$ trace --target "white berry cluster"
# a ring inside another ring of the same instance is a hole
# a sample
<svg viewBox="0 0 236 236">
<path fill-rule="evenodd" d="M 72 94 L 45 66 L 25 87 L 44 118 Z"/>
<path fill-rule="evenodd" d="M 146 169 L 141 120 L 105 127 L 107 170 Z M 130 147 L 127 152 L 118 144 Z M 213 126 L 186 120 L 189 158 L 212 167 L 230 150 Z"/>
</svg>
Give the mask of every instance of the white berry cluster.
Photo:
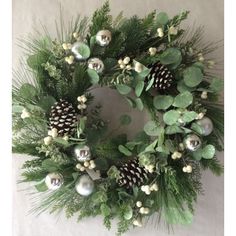
<svg viewBox="0 0 236 236">
<path fill-rule="evenodd" d="M 74 56 L 70 55 L 71 56 L 65 57 L 65 60 L 68 64 L 72 64 L 74 61 Z"/>
<path fill-rule="evenodd" d="M 178 33 L 178 29 L 176 27 L 172 26 L 170 26 L 168 30 L 169 35 L 177 35 Z"/>
<path fill-rule="evenodd" d="M 62 46 L 64 50 L 70 50 L 72 47 L 71 43 L 63 43 Z"/>
<path fill-rule="evenodd" d="M 152 56 L 156 55 L 157 51 L 157 48 L 153 47 L 150 47 L 149 50 L 150 55 Z"/>
<path fill-rule="evenodd" d="M 192 171 L 192 166 L 191 165 L 187 165 L 183 167 L 183 172 L 187 173 L 191 173 Z"/>
<path fill-rule="evenodd" d="M 129 70 L 133 68 L 132 67 L 129 63 L 130 63 L 130 56 L 129 58 L 128 56 L 123 59 L 124 60 L 120 59 L 118 61 L 118 63 L 121 69 L 125 69 Z"/>
<path fill-rule="evenodd" d="M 137 201 L 136 204 L 136 205 L 139 209 L 139 213 L 142 214 L 149 214 L 150 210 L 149 208 L 145 207 L 143 207 L 143 205 L 141 201 Z"/>
<path fill-rule="evenodd" d="M 51 144 L 53 140 L 54 137 L 55 139 L 58 135 L 58 130 L 55 128 L 52 129 L 48 131 L 48 136 L 44 138 L 44 144 L 47 145 L 47 146 Z M 67 135 L 62 138 L 66 141 L 68 141 L 69 137 Z"/>
<path fill-rule="evenodd" d="M 196 120 L 198 120 L 202 119 L 205 115 L 203 112 L 201 112 L 197 115 Z"/>
<path fill-rule="evenodd" d="M 75 32 L 72 34 L 75 39 L 78 40 L 79 38 L 79 33 L 77 32 Z"/>
<path fill-rule="evenodd" d="M 161 38 L 164 36 L 164 33 L 162 28 L 158 28 L 157 31 L 157 36 Z"/>
<path fill-rule="evenodd" d="M 203 91 L 201 94 L 201 98 L 203 99 L 207 99 L 208 98 L 208 94 L 207 91 Z"/>
<path fill-rule="evenodd" d="M 85 161 L 83 164 L 83 165 L 79 163 L 76 165 L 76 168 L 80 170 L 81 171 L 85 171 L 87 167 L 89 169 L 94 169 L 96 166 L 95 162 L 92 160 L 89 161 Z"/>
<path fill-rule="evenodd" d="M 182 157 L 182 153 L 178 151 L 175 151 L 171 156 L 171 157 L 173 160 L 180 159 Z"/>
<path fill-rule="evenodd" d="M 155 166 L 152 164 L 148 164 L 150 165 L 145 165 L 144 167 L 149 173 L 153 173 L 154 171 Z"/>
<path fill-rule="evenodd" d="M 140 218 L 138 218 L 134 220 L 133 223 L 134 226 L 142 227 L 142 225 L 143 227 L 142 222 Z"/>
<path fill-rule="evenodd" d="M 198 61 L 203 62 L 205 59 L 202 53 L 199 53 L 198 56 Z"/>
<path fill-rule="evenodd" d="M 30 113 L 27 111 L 28 110 L 24 108 L 22 111 L 21 116 L 22 119 L 29 118 L 30 117 Z"/>
<path fill-rule="evenodd" d="M 146 195 L 150 195 L 152 193 L 150 192 L 157 191 L 158 191 L 158 186 L 155 182 L 154 184 L 150 185 L 152 186 L 146 185 L 141 186 L 141 191 L 145 192 Z"/>
<path fill-rule="evenodd" d="M 87 103 L 87 99 L 85 95 L 81 95 L 83 96 L 78 96 L 77 99 L 78 103 L 79 101 L 79 105 L 76 107 L 80 110 L 83 110 L 87 108 L 86 101 Z"/>
</svg>

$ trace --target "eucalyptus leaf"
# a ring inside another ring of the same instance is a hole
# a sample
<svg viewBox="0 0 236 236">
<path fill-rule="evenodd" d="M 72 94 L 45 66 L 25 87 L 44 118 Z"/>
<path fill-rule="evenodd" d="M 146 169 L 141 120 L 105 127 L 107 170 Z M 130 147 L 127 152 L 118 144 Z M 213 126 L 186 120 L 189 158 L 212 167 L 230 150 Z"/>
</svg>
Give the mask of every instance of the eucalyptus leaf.
<svg viewBox="0 0 236 236">
<path fill-rule="evenodd" d="M 174 64 L 174 63 L 178 63 L 182 60 L 182 56 L 180 50 L 176 48 L 169 48 L 165 50 L 160 56 L 160 62 L 165 65 Z"/>
<path fill-rule="evenodd" d="M 219 92 L 223 89 L 224 83 L 225 82 L 221 79 L 217 78 L 213 78 L 210 85 L 210 89 L 214 91 L 215 92 Z"/>
<path fill-rule="evenodd" d="M 125 207 L 124 213 L 124 217 L 126 220 L 130 220 L 133 216 L 133 211 L 132 207 L 128 205 L 128 206 Z"/>
<path fill-rule="evenodd" d="M 159 126 L 153 121 L 149 121 L 145 124 L 144 129 L 145 133 L 150 136 L 158 136 L 162 130 L 163 129 Z"/>
<path fill-rule="evenodd" d="M 196 112 L 192 111 L 188 111 L 184 112 L 184 113 L 181 117 L 183 121 L 188 123 L 196 119 L 196 118 L 198 114 Z"/>
<path fill-rule="evenodd" d="M 144 81 L 140 81 L 142 80 L 138 81 L 138 82 L 135 88 L 135 93 L 138 98 L 141 94 L 144 88 Z"/>
<path fill-rule="evenodd" d="M 191 66 L 184 70 L 183 75 L 184 80 L 185 84 L 189 87 L 194 87 L 198 85 L 202 82 L 203 78 L 203 75 L 201 69 L 197 68 L 199 67 Z"/>
<path fill-rule="evenodd" d="M 120 116 L 120 121 L 121 125 L 129 125 L 132 121 L 131 117 L 129 115 L 125 114 Z"/>
<path fill-rule="evenodd" d="M 39 51 L 38 53 L 34 55 L 30 55 L 27 59 L 27 62 L 28 66 L 34 70 L 38 70 L 42 65 L 42 64 L 47 62 L 48 58 L 48 54 L 42 51 Z"/>
<path fill-rule="evenodd" d="M 191 129 L 201 135 L 203 135 L 204 131 L 202 127 L 203 126 L 201 126 L 195 122 L 191 124 Z"/>
<path fill-rule="evenodd" d="M 193 96 L 190 92 L 186 91 L 184 92 L 183 92 L 177 95 L 174 100 L 173 106 L 181 108 L 185 108 L 189 106 L 191 103 L 192 105 L 193 97 Z"/>
<path fill-rule="evenodd" d="M 146 87 L 145 91 L 148 91 L 152 86 L 155 80 L 154 76 L 148 83 L 147 87 Z"/>
<path fill-rule="evenodd" d="M 168 125 L 174 125 L 176 122 L 177 124 L 177 122 L 180 117 L 180 113 L 178 111 L 174 110 L 171 110 L 169 111 L 165 113 L 164 112 L 163 118 L 164 122 Z"/>
<path fill-rule="evenodd" d="M 116 87 L 119 93 L 123 95 L 127 95 L 126 94 L 130 93 L 131 89 L 130 87 L 124 84 L 117 84 Z"/>
<path fill-rule="evenodd" d="M 44 181 L 40 183 L 35 185 L 36 190 L 39 192 L 44 192 L 48 190 L 48 188 Z"/>
<path fill-rule="evenodd" d="M 167 13 L 163 12 L 161 12 L 156 16 L 156 20 L 158 27 L 163 26 L 167 24 L 169 20 Z"/>
<path fill-rule="evenodd" d="M 184 133 L 184 131 L 177 125 L 169 125 L 171 126 L 167 126 L 165 130 L 166 135 L 167 134 L 171 134 L 169 135 L 179 133 Z"/>
<path fill-rule="evenodd" d="M 110 215 L 111 214 L 111 210 L 107 205 L 103 203 L 100 207 L 101 212 L 104 217 L 105 215 L 105 217 Z"/>
<path fill-rule="evenodd" d="M 196 88 L 194 87 L 189 87 L 185 84 L 183 80 L 180 80 L 177 85 L 177 90 L 181 93 L 186 92 L 184 91 L 189 91 L 190 92 L 194 90 Z"/>
<path fill-rule="evenodd" d="M 127 156 L 131 156 L 132 154 L 132 153 L 129 149 L 122 145 L 119 145 L 118 148 L 120 152 Z"/>
<path fill-rule="evenodd" d="M 97 84 L 99 81 L 99 76 L 97 72 L 95 70 L 91 69 L 87 69 L 87 73 L 90 79 L 90 82 L 93 84 Z"/>
<path fill-rule="evenodd" d="M 39 102 L 38 105 L 40 107 L 46 111 L 47 112 L 49 112 L 50 111 L 52 106 L 56 103 L 56 99 L 54 97 L 50 96 L 44 96 L 46 97 L 42 97 Z"/>
<path fill-rule="evenodd" d="M 35 87 L 32 85 L 28 83 L 24 83 L 26 84 L 23 84 L 20 88 L 19 92 L 20 96 L 27 99 L 31 99 L 37 95 L 37 91 Z"/>
<path fill-rule="evenodd" d="M 134 101 L 136 102 L 136 106 L 138 110 L 142 111 L 144 107 L 142 100 L 139 98 L 138 98 Z"/>
<path fill-rule="evenodd" d="M 78 48 L 78 52 L 82 57 L 83 58 L 89 58 L 91 51 L 90 53 L 90 49 L 89 46 L 84 43 L 80 43 L 80 46 Z"/>
<path fill-rule="evenodd" d="M 174 100 L 173 97 L 172 97 L 168 95 L 159 95 L 155 97 L 154 98 L 153 103 L 156 109 L 161 110 L 165 110 L 169 108 L 172 104 Z"/>
</svg>

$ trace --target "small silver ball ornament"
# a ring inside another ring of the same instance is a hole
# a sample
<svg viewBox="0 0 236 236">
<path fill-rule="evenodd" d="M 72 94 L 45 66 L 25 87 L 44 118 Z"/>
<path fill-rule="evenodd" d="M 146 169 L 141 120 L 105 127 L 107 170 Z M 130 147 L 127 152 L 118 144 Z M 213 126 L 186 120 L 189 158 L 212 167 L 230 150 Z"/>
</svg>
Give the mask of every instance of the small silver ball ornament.
<svg viewBox="0 0 236 236">
<path fill-rule="evenodd" d="M 74 55 L 75 56 L 77 60 L 86 60 L 90 55 L 90 51 L 89 46 L 84 43 L 80 42 L 75 42 L 72 46 L 71 50 Z M 84 50 L 85 51 L 87 52 L 85 54 Z M 85 50 L 86 48 L 88 50 Z"/>
<path fill-rule="evenodd" d="M 84 162 L 90 160 L 91 155 L 90 148 L 88 146 L 84 145 L 86 146 L 82 146 L 78 145 L 74 147 L 74 155 L 76 159 L 80 162 Z"/>
<path fill-rule="evenodd" d="M 184 144 L 187 150 L 188 149 L 190 151 L 195 151 L 200 148 L 202 144 L 201 140 L 197 135 L 193 134 L 190 134 L 186 136 L 184 140 Z"/>
<path fill-rule="evenodd" d="M 50 173 L 46 176 L 45 181 L 46 186 L 47 184 L 48 189 L 52 190 L 56 190 L 60 188 L 62 186 L 63 182 L 64 182 L 63 177 L 61 174 L 57 173 Z"/>
<path fill-rule="evenodd" d="M 208 136 L 213 130 L 213 124 L 211 120 L 212 119 L 210 119 L 207 117 L 203 117 L 203 118 L 197 121 L 197 123 L 202 129 L 202 135 L 204 136 Z"/>
<path fill-rule="evenodd" d="M 104 69 L 104 63 L 98 58 L 92 58 L 88 60 L 88 68 L 95 70 L 97 73 L 102 73 Z"/>
<path fill-rule="evenodd" d="M 97 44 L 98 44 L 103 47 L 104 46 L 110 45 L 108 44 L 111 42 L 112 36 L 110 31 L 108 30 L 102 30 L 100 31 L 96 34 L 96 40 Z"/>
<path fill-rule="evenodd" d="M 78 180 L 76 183 L 75 187 L 77 192 L 81 195 L 84 196 L 88 196 L 93 192 L 94 188 L 94 184 L 93 180 L 88 176 L 90 175 L 82 175 Z"/>
</svg>

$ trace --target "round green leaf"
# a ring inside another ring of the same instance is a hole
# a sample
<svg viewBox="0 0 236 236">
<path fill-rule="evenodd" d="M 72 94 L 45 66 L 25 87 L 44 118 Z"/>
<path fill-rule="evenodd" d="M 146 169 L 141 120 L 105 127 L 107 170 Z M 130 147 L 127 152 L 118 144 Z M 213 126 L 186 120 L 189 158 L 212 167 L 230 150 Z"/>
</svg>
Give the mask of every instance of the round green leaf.
<svg viewBox="0 0 236 236">
<path fill-rule="evenodd" d="M 212 159 L 214 157 L 215 153 L 215 147 L 212 145 L 206 145 L 202 150 L 202 157 L 205 159 Z"/>
<path fill-rule="evenodd" d="M 162 26 L 167 24 L 169 20 L 167 13 L 163 12 L 160 12 L 156 17 L 156 19 L 158 27 Z"/>
<path fill-rule="evenodd" d="M 124 212 L 124 217 L 126 220 L 130 220 L 133 216 L 133 211 L 131 206 L 126 206 Z"/>
<path fill-rule="evenodd" d="M 22 85 L 19 91 L 20 95 L 24 98 L 28 99 L 32 99 L 35 95 L 36 97 L 37 92 L 36 88 L 32 85 L 28 83 L 26 83 Z"/>
<path fill-rule="evenodd" d="M 195 120 L 198 114 L 196 112 L 192 111 L 187 111 L 185 112 L 184 113 L 181 117 L 183 121 L 188 123 L 194 120 L 194 118 Z"/>
<path fill-rule="evenodd" d="M 160 56 L 160 62 L 165 65 L 174 64 L 174 63 L 178 63 L 182 60 L 182 56 L 180 50 L 176 48 L 169 48 L 163 52 Z"/>
<path fill-rule="evenodd" d="M 138 98 L 134 101 L 136 102 L 136 106 L 138 110 L 142 111 L 144 107 L 142 100 L 139 98 Z"/>
<path fill-rule="evenodd" d="M 103 216 L 109 216 L 111 212 L 111 210 L 107 205 L 103 203 L 100 208 L 101 212 Z"/>
<path fill-rule="evenodd" d="M 192 104 L 193 99 L 193 95 L 190 92 L 186 91 L 182 93 L 181 93 L 175 97 L 174 101 L 173 106 L 181 108 L 185 108 L 189 106 L 191 104 Z"/>
<path fill-rule="evenodd" d="M 46 111 L 48 111 L 52 108 L 50 107 L 54 105 L 56 101 L 54 97 L 50 96 L 45 96 L 47 97 L 42 97 L 39 102 L 38 105 L 40 107 Z"/>
<path fill-rule="evenodd" d="M 94 70 L 92 69 L 88 69 L 87 72 L 89 76 L 91 84 L 92 83 L 93 84 L 97 84 L 99 81 L 99 77 L 98 73 Z"/>
<path fill-rule="evenodd" d="M 121 125 L 129 125 L 130 124 L 132 120 L 130 116 L 125 114 L 121 116 L 120 117 L 120 121 Z"/>
<path fill-rule="evenodd" d="M 180 80 L 177 85 L 177 90 L 181 93 L 187 91 L 191 92 L 192 91 L 196 88 L 192 87 L 190 87 L 186 86 L 186 85 L 183 80 Z"/>
<path fill-rule="evenodd" d="M 169 108 L 172 104 L 174 100 L 173 97 L 165 95 L 159 95 L 155 97 L 153 101 L 153 103 L 156 109 L 161 110 L 165 110 Z"/>
<path fill-rule="evenodd" d="M 152 136 L 158 136 L 162 130 L 162 128 L 158 126 L 157 125 L 154 121 L 150 121 L 146 123 L 144 127 L 144 130 L 147 135 Z"/>
<path fill-rule="evenodd" d="M 123 95 L 127 95 L 126 94 L 130 93 L 131 89 L 130 87 L 124 84 L 117 84 L 116 87 L 119 93 Z"/>
<path fill-rule="evenodd" d="M 175 125 L 171 125 L 167 127 L 166 126 L 165 132 L 166 134 L 170 134 L 183 133 L 184 132 L 179 126 Z"/>
<path fill-rule="evenodd" d="M 163 118 L 164 122 L 168 125 L 173 125 L 177 122 L 180 117 L 180 113 L 178 111 L 174 110 L 171 110 L 167 112 L 163 115 Z"/>
<path fill-rule="evenodd" d="M 80 46 L 78 48 L 78 52 L 82 57 L 83 58 L 89 58 L 90 54 L 90 50 L 89 46 L 83 43 L 80 43 Z"/>
<path fill-rule="evenodd" d="M 203 75 L 201 69 L 197 68 L 199 67 L 191 66 L 193 67 L 188 67 L 188 68 L 184 70 L 183 75 L 185 84 L 189 87 L 194 87 L 198 85 L 202 82 L 203 78 Z"/>
<path fill-rule="evenodd" d="M 223 89 L 224 83 L 222 79 L 217 78 L 213 78 L 210 85 L 210 89 L 214 91 L 215 92 L 219 92 Z"/>
</svg>

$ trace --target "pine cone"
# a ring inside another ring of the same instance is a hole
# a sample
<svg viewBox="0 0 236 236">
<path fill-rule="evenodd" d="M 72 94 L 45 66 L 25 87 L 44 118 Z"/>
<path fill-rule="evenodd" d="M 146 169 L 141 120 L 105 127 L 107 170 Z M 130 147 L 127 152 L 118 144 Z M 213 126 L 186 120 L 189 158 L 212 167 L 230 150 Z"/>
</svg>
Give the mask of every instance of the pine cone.
<svg viewBox="0 0 236 236">
<path fill-rule="evenodd" d="M 120 174 L 120 179 L 118 180 L 118 184 L 128 189 L 132 187 L 133 186 L 140 186 L 145 180 L 146 177 L 147 179 L 147 172 L 144 168 L 139 165 L 138 160 L 133 160 L 125 164 L 119 168 Z"/>
<path fill-rule="evenodd" d="M 150 65 L 149 68 L 151 68 L 151 70 L 149 74 L 147 76 L 145 80 L 147 83 L 153 78 L 154 78 L 154 82 L 152 86 L 154 88 L 161 92 L 163 92 L 170 88 L 173 82 L 174 78 L 173 76 L 167 67 L 163 65 L 162 65 L 159 61 L 155 63 Z"/>
<path fill-rule="evenodd" d="M 72 105 L 68 102 L 66 100 L 60 99 L 60 101 L 55 103 L 53 107 L 52 105 L 49 121 L 49 125 L 51 129 L 56 128 L 58 133 L 58 136 L 63 136 L 69 134 L 71 134 L 74 130 L 76 126 L 77 118 L 76 113 Z"/>
</svg>

